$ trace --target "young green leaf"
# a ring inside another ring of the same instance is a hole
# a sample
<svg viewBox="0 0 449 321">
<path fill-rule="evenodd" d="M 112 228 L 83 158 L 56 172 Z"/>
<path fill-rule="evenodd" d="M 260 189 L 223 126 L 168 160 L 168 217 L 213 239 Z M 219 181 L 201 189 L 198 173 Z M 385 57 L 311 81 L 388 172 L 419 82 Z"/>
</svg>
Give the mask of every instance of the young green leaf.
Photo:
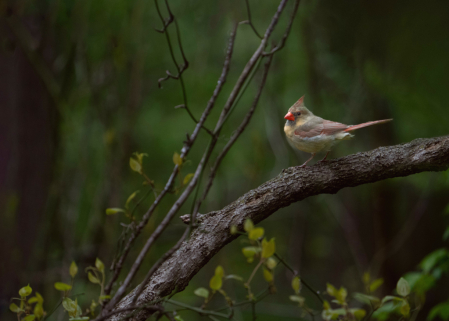
<svg viewBox="0 0 449 321">
<path fill-rule="evenodd" d="M 366 311 L 363 309 L 350 309 L 350 311 L 354 316 L 357 320 L 360 320 L 364 318 L 366 314 Z"/>
<path fill-rule="evenodd" d="M 15 303 L 11 303 L 9 307 L 10 310 L 15 313 L 18 313 L 22 311 L 23 310 L 19 308 Z"/>
<path fill-rule="evenodd" d="M 136 158 L 130 157 L 129 164 L 131 169 L 136 172 L 140 174 L 142 174 L 142 165 L 135 159 Z"/>
<path fill-rule="evenodd" d="M 405 299 L 402 303 L 402 304 L 399 310 L 402 315 L 406 317 L 409 315 L 410 311 L 410 306 L 409 304 Z"/>
<path fill-rule="evenodd" d="M 405 279 L 401 277 L 398 282 L 396 287 L 397 293 L 403 297 L 405 297 L 410 294 L 410 287 L 408 283 Z"/>
<path fill-rule="evenodd" d="M 295 276 L 292 280 L 292 284 L 291 282 L 292 287 L 296 294 L 299 294 L 300 293 L 301 285 L 300 278 L 297 276 Z"/>
<path fill-rule="evenodd" d="M 264 278 L 267 282 L 272 282 L 273 280 L 273 273 L 269 270 L 264 268 L 263 270 L 263 274 Z"/>
<path fill-rule="evenodd" d="M 298 295 L 291 295 L 290 294 L 289 299 L 294 302 L 298 302 L 301 307 L 304 304 L 305 300 L 305 298 Z"/>
<path fill-rule="evenodd" d="M 202 287 L 198 288 L 194 291 L 194 294 L 200 297 L 208 298 L 209 296 L 209 291 L 206 289 Z"/>
<path fill-rule="evenodd" d="M 449 303 L 448 301 L 439 304 L 432 308 L 427 318 L 427 320 L 431 321 L 432 320 L 438 317 L 442 320 L 449 320 Z"/>
<path fill-rule="evenodd" d="M 263 236 L 264 234 L 264 229 L 261 227 L 256 227 L 258 228 L 254 228 L 249 231 L 249 236 L 248 234 L 249 239 L 253 240 L 257 240 Z"/>
<path fill-rule="evenodd" d="M 218 265 L 215 270 L 215 275 L 217 275 L 222 278 L 224 275 L 224 270 L 221 265 Z"/>
<path fill-rule="evenodd" d="M 370 305 L 371 304 L 375 307 L 379 305 L 380 303 L 380 299 L 374 296 L 368 295 L 361 293 L 354 293 L 353 295 L 354 299 L 362 303 Z"/>
<path fill-rule="evenodd" d="M 77 306 L 77 302 L 67 297 L 65 297 L 62 301 L 63 308 L 68 312 L 70 316 L 74 316 L 76 314 Z"/>
<path fill-rule="evenodd" d="M 211 279 L 209 284 L 211 289 L 215 291 L 220 290 L 222 286 L 222 277 L 218 276 L 220 275 L 215 274 Z"/>
<path fill-rule="evenodd" d="M 179 168 L 182 165 L 183 161 L 180 155 L 176 152 L 175 152 L 173 156 L 173 161 L 176 166 L 177 164 Z"/>
<path fill-rule="evenodd" d="M 36 316 L 32 314 L 30 315 L 28 315 L 21 320 L 23 321 L 31 321 L 35 320 Z"/>
<path fill-rule="evenodd" d="M 72 289 L 72 286 L 71 285 L 60 282 L 56 282 L 54 285 L 55 289 L 59 291 L 68 291 Z"/>
<path fill-rule="evenodd" d="M 341 287 L 337 292 L 337 293 L 335 297 L 340 304 L 344 304 L 346 301 L 347 294 L 347 290 L 345 288 Z"/>
<path fill-rule="evenodd" d="M 96 277 L 90 272 L 88 272 L 88 277 L 89 281 L 95 284 L 101 284 L 97 277 Z"/>
<path fill-rule="evenodd" d="M 19 294 L 21 297 L 25 297 L 30 295 L 32 293 L 32 289 L 29 285 L 29 283 L 27 286 L 23 287 L 19 290 Z"/>
<path fill-rule="evenodd" d="M 132 154 L 135 155 L 137 160 L 140 163 L 138 164 L 142 164 L 143 162 L 143 158 L 144 156 L 148 156 L 148 154 L 144 153 L 140 153 L 136 152 Z"/>
<path fill-rule="evenodd" d="M 184 319 L 179 315 L 177 315 L 174 317 L 175 321 L 184 321 Z"/>
<path fill-rule="evenodd" d="M 265 237 L 262 241 L 262 258 L 268 258 L 274 255 L 275 251 L 275 238 L 273 238 L 269 241 L 265 240 L 267 239 Z"/>
<path fill-rule="evenodd" d="M 104 273 L 104 269 L 105 267 L 102 261 L 98 258 L 96 258 L 95 265 L 98 270 L 102 273 Z"/>
<path fill-rule="evenodd" d="M 254 225 L 251 219 L 246 219 L 244 223 L 244 230 L 249 233 L 254 227 Z"/>
<path fill-rule="evenodd" d="M 36 292 L 34 297 L 30 298 L 28 301 L 29 304 L 36 303 L 38 303 L 42 305 L 44 301 L 43 297 L 39 294 L 41 293 Z"/>
<path fill-rule="evenodd" d="M 267 259 L 266 266 L 271 270 L 272 270 L 276 267 L 277 263 L 276 260 L 271 257 Z"/>
<path fill-rule="evenodd" d="M 130 203 L 140 191 L 138 190 L 134 192 L 133 192 L 128 198 L 125 204 L 125 208 L 128 209 L 129 209 L 129 205 Z"/>
<path fill-rule="evenodd" d="M 106 210 L 106 214 L 108 215 L 112 215 L 120 212 L 126 213 L 124 212 L 126 211 L 120 208 L 107 208 Z"/>
<path fill-rule="evenodd" d="M 337 290 L 332 284 L 328 283 L 327 284 L 327 290 L 326 288 L 327 293 L 331 296 L 336 297 L 338 291 Z"/>
<path fill-rule="evenodd" d="M 232 275 L 227 275 L 226 274 L 225 279 L 233 279 L 243 282 L 243 278 L 237 275 L 231 274 Z"/>
<path fill-rule="evenodd" d="M 382 285 L 384 281 L 383 278 L 380 278 L 376 280 L 371 283 L 369 287 L 370 292 L 374 292 L 377 289 Z"/>
<path fill-rule="evenodd" d="M 99 298 L 100 301 L 105 301 L 103 300 L 111 299 L 111 295 L 101 295 Z"/>
<path fill-rule="evenodd" d="M 194 175 L 194 173 L 190 173 L 186 175 L 183 180 L 183 185 L 187 185 Z"/>
<path fill-rule="evenodd" d="M 242 248 L 242 252 L 247 259 L 248 263 L 252 263 L 254 259 L 254 257 L 257 253 L 258 252 L 258 248 L 254 247 L 244 247 L 246 248 Z"/>
<path fill-rule="evenodd" d="M 230 234 L 232 235 L 237 234 L 238 230 L 237 226 L 234 225 L 230 227 Z"/>
<path fill-rule="evenodd" d="M 78 268 L 75 262 L 73 260 L 72 262 L 69 269 L 69 274 L 70 274 L 73 279 L 78 272 Z"/>
<path fill-rule="evenodd" d="M 39 319 L 41 319 L 44 315 L 44 310 L 42 305 L 38 303 L 38 304 L 35 305 L 33 312 L 35 316 Z"/>
</svg>

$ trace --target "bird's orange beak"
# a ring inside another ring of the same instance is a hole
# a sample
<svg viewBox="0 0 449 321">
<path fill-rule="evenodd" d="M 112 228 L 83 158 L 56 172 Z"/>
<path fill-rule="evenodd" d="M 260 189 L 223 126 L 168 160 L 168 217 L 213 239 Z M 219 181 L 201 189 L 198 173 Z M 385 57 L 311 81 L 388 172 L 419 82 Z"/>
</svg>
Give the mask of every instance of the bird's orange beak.
<svg viewBox="0 0 449 321">
<path fill-rule="evenodd" d="M 283 117 L 288 120 L 294 121 L 295 119 L 294 115 L 290 112 L 289 112 Z"/>
</svg>

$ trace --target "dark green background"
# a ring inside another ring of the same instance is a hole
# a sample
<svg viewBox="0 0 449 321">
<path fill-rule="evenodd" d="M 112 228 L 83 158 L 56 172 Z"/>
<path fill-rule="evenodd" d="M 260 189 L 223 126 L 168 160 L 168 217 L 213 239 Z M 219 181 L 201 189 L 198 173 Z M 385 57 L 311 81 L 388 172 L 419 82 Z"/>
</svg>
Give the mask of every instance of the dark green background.
<svg viewBox="0 0 449 321">
<path fill-rule="evenodd" d="M 81 269 L 73 293 L 86 293 L 78 299 L 86 307 L 97 294 L 98 288 L 88 283 L 83 271 L 99 257 L 108 266 L 112 261 L 124 216 L 105 216 L 106 207 L 123 207 L 128 196 L 137 189 L 144 191 L 141 177 L 129 169 L 128 160 L 134 151 L 149 153 L 144 160 L 145 171 L 159 189 L 163 187 L 173 167 L 172 156 L 195 126 L 184 110 L 172 108 L 183 103 L 179 81 L 168 80 L 158 89 L 158 79 L 165 76 L 165 69 L 175 73 L 164 35 L 153 30 L 162 27 L 152 1 L 88 0 L 31 1 L 21 0 L 1 6 L 0 93 L 0 252 L 0 295 L 2 320 L 15 318 L 7 309 L 10 297 L 17 296 L 18 289 L 28 283 L 45 297 L 44 308 L 49 312 L 60 296 L 53 287 L 55 281 L 69 281 L 68 268 L 73 259 Z M 203 213 L 221 208 L 279 173 L 284 168 L 302 163 L 309 155 L 293 151 L 286 142 L 283 131 L 284 116 L 288 108 L 304 93 L 306 105 L 316 114 L 324 118 L 349 124 L 394 117 L 393 123 L 357 130 L 355 139 L 335 147 L 330 157 L 335 158 L 385 145 L 404 143 L 412 139 L 448 135 L 449 115 L 447 108 L 449 77 L 449 3 L 445 1 L 351 1 L 309 0 L 302 1 L 286 47 L 274 57 L 265 89 L 251 123 L 224 160 L 211 191 L 199 212 Z M 377 276 L 386 280 L 379 294 L 390 294 L 400 276 L 415 269 L 420 260 L 431 251 L 446 245 L 441 238 L 448 220 L 443 215 L 448 202 L 449 177 L 447 173 L 420 174 L 342 190 L 335 195 L 320 195 L 278 211 L 262 224 L 268 236 L 276 237 L 278 251 L 318 290 L 324 291 L 326 282 L 347 287 L 349 292 L 362 291 L 361 274 L 370 267 L 377 268 Z M 245 1 L 192 1 L 170 1 L 180 28 L 183 46 L 190 65 L 184 75 L 189 106 L 198 119 L 211 95 L 221 71 L 229 33 L 233 22 L 247 20 Z M 194 278 L 187 289 L 174 299 L 198 305 L 202 302 L 192 292 L 199 286 L 206 287 L 216 265 L 221 264 L 227 273 L 248 277 L 253 267 L 246 263 L 240 249 L 243 245 L 240 239 L 226 247 Z M 228 82 L 205 126 L 213 128 L 225 100 L 244 65 L 260 42 L 248 25 L 240 25 Z M 291 273 L 279 266 L 275 276 L 278 292 L 258 306 L 260 320 L 298 319 L 300 312 L 289 300 Z M 41 62 L 32 59 L 19 40 L 20 29 L 7 20 L 15 17 L 39 46 L 36 50 L 62 90 L 57 100 L 53 100 L 43 79 Z M 218 148 L 223 147 L 246 113 L 256 91 L 258 73 L 221 133 Z M 181 236 L 185 226 L 176 218 L 144 261 L 143 272 Z M 268 25 L 279 2 L 252 0 L 253 23 L 261 34 Z M 183 176 L 194 171 L 208 140 L 203 131 L 183 167 Z M 160 206 L 139 239 L 141 245 L 177 198 L 169 195 Z M 424 311 L 447 298 L 447 276 L 429 293 Z M 224 288 L 237 302 L 245 299 L 243 289 L 230 280 Z M 293 6 L 290 2 L 272 38 L 280 39 Z M 308 304 L 318 309 L 320 305 L 304 290 Z M 256 288 L 264 289 L 262 275 L 255 278 Z M 178 214 L 190 213 L 190 199 Z M 196 314 L 185 312 L 185 320 L 200 318 Z M 135 247 L 129 258 L 134 259 L 141 248 Z M 223 305 L 225 300 L 217 299 L 210 307 Z M 236 318 L 250 317 L 246 308 Z M 169 30 L 173 41 L 176 35 L 172 25 Z M 139 214 L 152 202 L 148 198 Z M 177 59 L 181 61 L 178 48 L 174 42 Z M 379 254 L 385 248 L 386 257 Z"/>
</svg>

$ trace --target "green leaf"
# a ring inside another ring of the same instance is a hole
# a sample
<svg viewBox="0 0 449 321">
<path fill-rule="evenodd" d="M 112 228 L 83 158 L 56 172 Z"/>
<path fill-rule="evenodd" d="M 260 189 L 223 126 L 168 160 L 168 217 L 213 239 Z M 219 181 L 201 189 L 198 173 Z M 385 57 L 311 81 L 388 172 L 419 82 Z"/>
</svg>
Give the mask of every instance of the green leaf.
<svg viewBox="0 0 449 321">
<path fill-rule="evenodd" d="M 177 164 L 179 168 L 182 165 L 183 161 L 180 155 L 176 152 L 175 152 L 173 156 L 173 161 L 176 166 Z"/>
<path fill-rule="evenodd" d="M 347 290 L 345 288 L 341 287 L 337 292 L 336 296 L 335 296 L 337 300 L 340 304 L 344 304 L 346 301 L 347 294 Z"/>
<path fill-rule="evenodd" d="M 222 266 L 220 265 L 218 265 L 215 270 L 215 275 L 218 275 L 221 279 L 224 275 L 224 270 Z"/>
<path fill-rule="evenodd" d="M 100 301 L 103 301 L 111 298 L 111 295 L 101 295 L 99 298 Z"/>
<path fill-rule="evenodd" d="M 264 234 L 264 229 L 261 227 L 257 227 L 259 228 L 254 228 L 249 231 L 249 236 L 248 234 L 249 239 L 253 240 L 257 240 L 263 236 Z"/>
<path fill-rule="evenodd" d="M 144 153 L 140 153 L 136 152 L 132 154 L 135 155 L 139 164 L 142 164 L 143 162 L 143 158 L 144 156 L 148 156 L 148 154 Z"/>
<path fill-rule="evenodd" d="M 62 301 L 63 308 L 70 314 L 74 314 L 76 312 L 77 308 L 77 302 L 67 297 L 65 297 Z"/>
<path fill-rule="evenodd" d="M 390 315 L 391 314 L 397 310 L 398 306 L 398 304 L 391 302 L 386 303 L 388 304 L 383 305 L 372 314 L 373 318 L 378 320 L 382 320 L 383 321 L 388 319 Z"/>
<path fill-rule="evenodd" d="M 262 258 L 268 258 L 274 255 L 275 251 L 275 238 L 273 238 L 269 241 L 265 240 L 267 239 L 265 237 L 262 241 Z"/>
<path fill-rule="evenodd" d="M 441 260 L 449 258 L 449 251 L 444 248 L 436 250 L 428 255 L 421 261 L 420 266 L 423 270 L 425 273 L 429 273 Z"/>
<path fill-rule="evenodd" d="M 299 277 L 297 276 L 295 276 L 292 280 L 292 281 L 291 285 L 296 294 L 299 294 L 300 292 L 301 286 L 301 282 Z"/>
<path fill-rule="evenodd" d="M 234 225 L 230 227 L 230 234 L 233 235 L 237 234 L 238 230 L 237 226 Z"/>
<path fill-rule="evenodd" d="M 198 288 L 194 291 L 194 294 L 200 297 L 208 298 L 209 296 L 209 291 L 206 289 L 202 287 Z"/>
<path fill-rule="evenodd" d="M 369 272 L 364 272 L 362 279 L 364 284 L 367 285 L 371 282 L 370 281 L 371 277 Z"/>
<path fill-rule="evenodd" d="M 325 310 L 329 310 L 331 308 L 329 302 L 325 300 L 324 299 L 323 305 L 323 309 Z"/>
<path fill-rule="evenodd" d="M 129 205 L 130 203 L 140 191 L 141 190 L 136 190 L 138 191 L 133 192 L 128 198 L 125 204 L 125 208 L 128 209 L 129 209 Z"/>
<path fill-rule="evenodd" d="M 89 320 L 89 317 L 87 316 L 83 317 L 79 317 L 69 318 L 69 321 L 85 321 Z"/>
<path fill-rule="evenodd" d="M 234 279 L 242 282 L 244 279 L 241 277 L 237 275 L 231 274 L 232 275 L 228 275 L 224 278 L 227 279 Z"/>
<path fill-rule="evenodd" d="M 360 320 L 364 318 L 366 314 L 366 311 L 363 309 L 350 309 L 350 311 L 354 316 L 357 320 Z"/>
<path fill-rule="evenodd" d="M 88 277 L 89 281 L 95 284 L 101 284 L 98 278 L 94 276 L 91 272 L 88 272 Z"/>
<path fill-rule="evenodd" d="M 271 257 L 267 259 L 266 266 L 271 270 L 273 270 L 277 265 L 277 264 L 276 260 Z"/>
<path fill-rule="evenodd" d="M 449 320 L 449 302 L 444 302 L 442 303 L 441 303 L 432 308 L 427 318 L 427 320 L 431 321 L 437 317 L 441 318 L 443 320 Z"/>
<path fill-rule="evenodd" d="M 249 233 L 254 227 L 254 225 L 251 219 L 246 219 L 244 223 L 244 230 Z"/>
<path fill-rule="evenodd" d="M 305 300 L 305 298 L 297 295 L 291 295 L 290 294 L 289 299 L 294 302 L 298 302 L 301 307 L 304 304 Z"/>
<path fill-rule="evenodd" d="M 104 273 L 104 267 L 105 269 L 103 262 L 98 258 L 96 258 L 95 265 L 98 270 L 102 273 Z"/>
<path fill-rule="evenodd" d="M 222 286 L 222 277 L 218 276 L 220 275 L 215 274 L 211 279 L 209 284 L 211 289 L 215 291 L 220 290 Z"/>
<path fill-rule="evenodd" d="M 263 270 L 263 274 L 264 278 L 267 282 L 272 282 L 273 280 L 273 273 L 269 270 L 264 268 Z"/>
<path fill-rule="evenodd" d="M 397 293 L 403 297 L 405 297 L 410 294 L 410 287 L 408 282 L 402 276 L 398 281 L 396 289 Z"/>
<path fill-rule="evenodd" d="M 379 305 L 380 301 L 380 299 L 374 296 L 368 295 L 361 293 L 354 293 L 353 295 L 354 299 L 362 303 L 367 304 L 373 304 L 373 306 L 375 306 Z"/>
<path fill-rule="evenodd" d="M 443 235 L 443 240 L 445 240 L 445 241 L 449 239 L 449 226 L 448 226 L 445 231 Z"/>
<path fill-rule="evenodd" d="M 338 291 L 337 290 L 332 284 L 328 283 L 327 284 L 327 290 L 326 290 L 328 294 L 334 297 L 336 297 Z"/>
<path fill-rule="evenodd" d="M 142 165 L 135 159 L 136 158 L 130 157 L 129 164 L 131 169 L 136 172 L 140 174 L 142 174 Z"/>
<path fill-rule="evenodd" d="M 369 287 L 370 292 L 374 292 L 376 290 L 382 285 L 384 281 L 383 278 L 380 278 L 376 280 L 371 283 Z"/>
<path fill-rule="evenodd" d="M 78 272 L 78 268 L 75 262 L 73 260 L 72 262 L 69 269 L 69 274 L 70 274 L 73 279 Z"/>
<path fill-rule="evenodd" d="M 54 285 L 55 289 L 59 291 L 68 291 L 72 289 L 72 286 L 71 285 L 60 282 L 56 282 Z"/>
<path fill-rule="evenodd" d="M 183 180 L 183 185 L 187 185 L 194 175 L 194 173 L 190 173 L 186 175 Z"/>
<path fill-rule="evenodd" d="M 35 320 L 36 316 L 33 314 L 29 315 L 28 315 L 21 320 L 23 321 L 31 321 Z"/>
<path fill-rule="evenodd" d="M 246 248 L 242 248 L 242 252 L 247 259 L 248 263 L 249 263 L 253 262 L 254 258 L 254 256 L 258 253 L 259 249 L 255 247 L 244 247 Z"/>
<path fill-rule="evenodd" d="M 383 305 L 388 301 L 402 301 L 403 299 L 399 297 L 393 296 L 386 296 L 382 299 L 381 304 L 382 305 Z"/>
<path fill-rule="evenodd" d="M 32 289 L 29 285 L 29 283 L 27 286 L 23 287 L 19 290 L 19 294 L 21 297 L 25 297 L 30 295 L 32 293 Z"/>
<path fill-rule="evenodd" d="M 34 297 L 30 298 L 28 301 L 29 304 L 36 303 L 38 303 L 42 305 L 44 301 L 43 297 L 37 292 L 36 292 Z"/>
<path fill-rule="evenodd" d="M 177 315 L 173 318 L 177 321 L 184 321 L 182 317 L 179 315 Z"/>
<path fill-rule="evenodd" d="M 35 305 L 33 312 L 35 316 L 39 319 L 43 317 L 44 315 L 44 310 L 42 304 L 39 304 L 39 303 Z"/>
<path fill-rule="evenodd" d="M 125 213 L 125 210 L 120 208 L 107 208 L 106 210 L 106 214 L 109 215 L 111 215 L 121 212 Z"/>
<path fill-rule="evenodd" d="M 410 307 L 409 303 L 405 300 L 404 300 L 401 306 L 399 312 L 400 310 L 400 313 L 404 316 L 408 316 L 410 312 Z"/>
<path fill-rule="evenodd" d="M 18 313 L 22 311 L 23 310 L 19 308 L 15 303 L 11 303 L 9 307 L 10 310 L 15 313 Z"/>
</svg>

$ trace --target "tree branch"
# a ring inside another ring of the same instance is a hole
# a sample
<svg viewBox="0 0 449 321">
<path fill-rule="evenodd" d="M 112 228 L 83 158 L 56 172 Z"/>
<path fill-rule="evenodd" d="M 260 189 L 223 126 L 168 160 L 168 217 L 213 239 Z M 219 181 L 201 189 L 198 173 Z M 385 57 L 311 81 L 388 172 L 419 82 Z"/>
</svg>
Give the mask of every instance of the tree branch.
<svg viewBox="0 0 449 321">
<path fill-rule="evenodd" d="M 198 219 L 199 227 L 192 233 L 191 238 L 182 245 L 155 273 L 137 300 L 137 305 L 141 305 L 170 294 L 175 288 L 179 291 L 185 288 L 193 277 L 222 247 L 239 236 L 229 234 L 230 227 L 235 225 L 242 231 L 244 221 L 249 218 L 257 223 L 268 217 L 279 209 L 314 195 L 323 194 L 334 194 L 346 187 L 352 187 L 396 177 L 401 177 L 427 171 L 443 171 L 449 169 L 449 136 L 428 139 L 418 139 L 409 143 L 387 147 L 381 147 L 371 151 L 355 154 L 325 163 L 303 168 L 292 167 L 285 170 L 275 178 L 250 191 L 232 203 L 220 210 L 201 215 Z M 133 304 L 136 289 L 122 299 L 114 309 L 123 309 Z M 149 316 L 149 312 L 141 311 L 134 316 L 132 320 L 144 320 Z M 121 319 L 121 314 L 116 314 L 108 320 L 117 320 Z"/>
</svg>

